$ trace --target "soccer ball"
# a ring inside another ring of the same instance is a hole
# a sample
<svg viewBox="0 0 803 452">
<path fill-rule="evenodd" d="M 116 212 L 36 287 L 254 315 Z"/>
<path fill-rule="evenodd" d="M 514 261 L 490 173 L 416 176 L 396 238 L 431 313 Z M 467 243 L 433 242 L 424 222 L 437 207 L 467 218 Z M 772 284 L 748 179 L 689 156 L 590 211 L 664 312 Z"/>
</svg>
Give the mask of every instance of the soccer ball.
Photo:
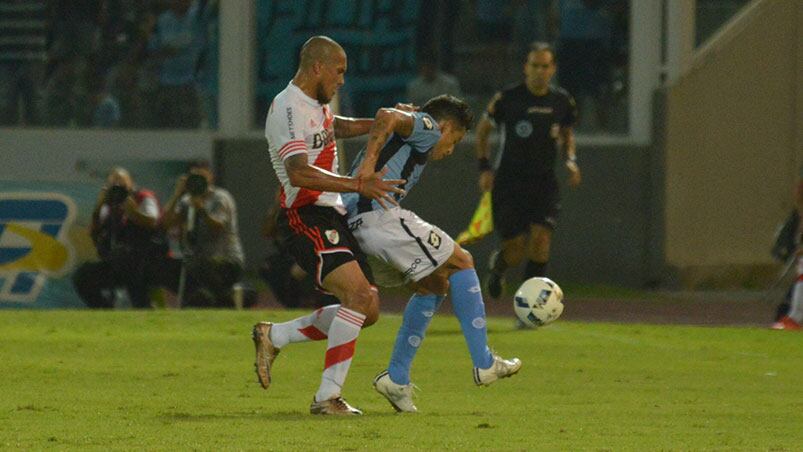
<svg viewBox="0 0 803 452">
<path fill-rule="evenodd" d="M 525 325 L 533 328 L 549 324 L 557 319 L 563 311 L 563 293 L 560 287 L 550 279 L 542 277 L 535 277 L 527 280 L 520 286 L 514 297 L 514 310 L 520 320 Z"/>
</svg>

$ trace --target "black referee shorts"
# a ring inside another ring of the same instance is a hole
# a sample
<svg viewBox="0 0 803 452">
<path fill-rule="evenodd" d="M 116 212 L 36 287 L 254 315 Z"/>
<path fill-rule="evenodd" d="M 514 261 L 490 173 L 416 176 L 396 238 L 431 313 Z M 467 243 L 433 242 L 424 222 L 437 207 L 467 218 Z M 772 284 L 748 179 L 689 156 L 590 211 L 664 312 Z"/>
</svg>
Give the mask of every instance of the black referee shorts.
<svg viewBox="0 0 803 452">
<path fill-rule="evenodd" d="M 313 205 L 309 205 L 294 209 L 281 209 L 277 219 L 279 235 L 283 244 L 301 268 L 315 277 L 316 285 L 323 291 L 322 283 L 328 274 L 338 267 L 351 261 L 357 261 L 369 282 L 375 284 L 365 256 L 348 227 L 345 216 L 337 212 L 334 208 Z"/>
<path fill-rule="evenodd" d="M 545 178 L 535 183 L 523 184 L 514 184 L 508 183 L 504 180 L 496 179 L 492 193 L 492 205 L 494 229 L 502 240 L 507 240 L 528 232 L 531 225 L 541 225 L 553 230 L 557 227 L 557 220 L 560 209 L 560 195 L 558 183 L 554 178 Z"/>
</svg>

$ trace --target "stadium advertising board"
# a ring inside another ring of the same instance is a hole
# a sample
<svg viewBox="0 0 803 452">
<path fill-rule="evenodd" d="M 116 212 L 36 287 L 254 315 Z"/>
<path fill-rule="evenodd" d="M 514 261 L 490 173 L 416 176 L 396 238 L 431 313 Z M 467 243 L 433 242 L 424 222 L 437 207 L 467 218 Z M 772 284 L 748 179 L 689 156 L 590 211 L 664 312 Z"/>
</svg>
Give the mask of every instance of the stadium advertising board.
<svg viewBox="0 0 803 452">
<path fill-rule="evenodd" d="M 73 289 L 72 274 L 81 263 L 98 258 L 89 233 L 92 212 L 107 171 L 117 165 L 127 168 L 140 186 L 154 190 L 162 201 L 172 192 L 176 178 L 185 171 L 187 161 L 133 161 L 111 162 L 104 160 L 89 160 L 76 163 L 75 181 L 20 181 L 0 180 L 0 309 L 15 308 L 82 308 L 86 306 Z"/>
</svg>

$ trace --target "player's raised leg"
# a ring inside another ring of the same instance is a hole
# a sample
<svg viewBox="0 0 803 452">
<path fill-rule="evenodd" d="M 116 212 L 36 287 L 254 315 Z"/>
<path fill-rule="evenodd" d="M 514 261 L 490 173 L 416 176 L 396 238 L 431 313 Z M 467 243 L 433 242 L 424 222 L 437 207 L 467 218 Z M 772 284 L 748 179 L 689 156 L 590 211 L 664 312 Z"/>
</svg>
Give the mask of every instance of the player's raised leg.
<svg viewBox="0 0 803 452">
<path fill-rule="evenodd" d="M 264 389 L 268 389 L 271 382 L 270 370 L 276 357 L 279 353 L 280 349 L 291 343 L 322 340 L 327 338 L 327 332 L 340 306 L 339 304 L 322 307 L 308 315 L 297 318 L 290 321 L 276 324 L 269 322 L 259 322 L 254 326 L 252 334 L 256 350 L 256 359 L 255 366 L 259 382 Z"/>
<path fill-rule="evenodd" d="M 492 353 L 488 345 L 485 309 L 481 291 L 480 282 L 475 269 L 471 255 L 457 245 L 452 256 L 443 268 L 449 272 L 449 290 L 455 314 L 460 322 L 462 331 L 472 359 L 474 380 L 477 385 L 489 385 L 500 378 L 508 377 L 518 372 L 521 366 L 521 361 L 517 358 L 506 360 Z"/>
</svg>

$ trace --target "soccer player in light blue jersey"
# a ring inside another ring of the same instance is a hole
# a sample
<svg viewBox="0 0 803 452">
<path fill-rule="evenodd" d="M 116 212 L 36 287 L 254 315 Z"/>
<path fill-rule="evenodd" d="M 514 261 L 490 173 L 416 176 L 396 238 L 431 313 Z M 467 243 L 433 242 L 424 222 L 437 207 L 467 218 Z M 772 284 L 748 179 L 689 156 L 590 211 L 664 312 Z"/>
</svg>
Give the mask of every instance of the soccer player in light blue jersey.
<svg viewBox="0 0 803 452">
<path fill-rule="evenodd" d="M 418 411 L 412 401 L 411 365 L 433 315 L 448 293 L 464 334 L 472 360 L 474 381 L 478 385 L 488 385 L 500 378 L 515 374 L 521 368 L 521 361 L 515 358 L 506 360 L 492 353 L 488 346 L 485 313 L 480 284 L 471 255 L 439 228 L 428 223 L 409 210 L 396 206 L 386 209 L 375 201 L 356 193 L 342 195 L 349 215 L 349 226 L 364 252 L 371 257 L 371 264 L 379 284 L 388 286 L 405 284 L 415 292 L 405 310 L 388 369 L 375 377 L 374 386 L 397 411 L 412 412 Z M 384 168 L 388 178 L 405 180 L 404 193 L 395 195 L 400 202 L 416 183 L 429 160 L 439 160 L 449 156 L 470 127 L 472 116 L 466 103 L 452 96 L 442 95 L 429 100 L 418 112 L 411 109 L 380 109 L 370 130 L 368 143 L 355 160 L 349 175 L 360 179 Z"/>
</svg>

